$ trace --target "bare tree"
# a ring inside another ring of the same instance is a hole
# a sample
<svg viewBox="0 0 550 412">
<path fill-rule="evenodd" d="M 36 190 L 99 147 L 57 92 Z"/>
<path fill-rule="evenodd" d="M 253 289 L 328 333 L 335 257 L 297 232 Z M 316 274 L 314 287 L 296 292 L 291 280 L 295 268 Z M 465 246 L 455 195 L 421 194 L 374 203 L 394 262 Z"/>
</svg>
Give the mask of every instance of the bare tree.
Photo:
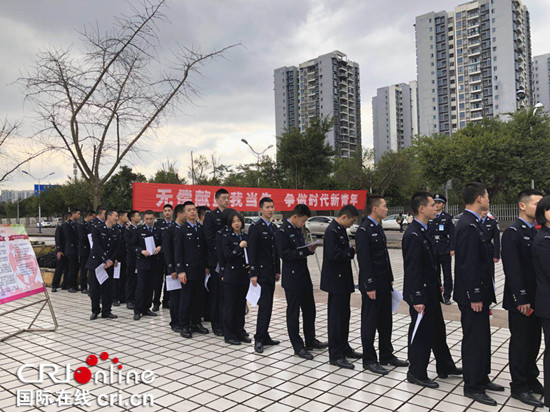
<svg viewBox="0 0 550 412">
<path fill-rule="evenodd" d="M 194 156 L 192 151 L 191 153 L 191 164 L 188 168 L 188 177 L 192 180 L 192 184 L 203 185 L 208 184 L 208 170 L 210 169 L 210 165 L 207 157 L 201 154 L 197 157 Z"/>
<path fill-rule="evenodd" d="M 133 15 L 117 18 L 113 29 L 104 33 L 97 27 L 82 30 L 82 50 L 63 49 L 48 49 L 39 54 L 35 66 L 18 80 L 25 87 L 27 97 L 35 104 L 36 110 L 44 123 L 44 129 L 39 132 L 40 136 L 66 152 L 77 165 L 84 179 L 90 186 L 95 207 L 100 203 L 102 185 L 110 178 L 125 157 L 138 149 L 138 142 L 141 138 L 152 136 L 170 111 L 175 109 L 184 101 L 188 102 L 198 93 L 188 78 L 193 73 L 200 73 L 200 67 L 236 45 L 231 45 L 205 54 L 196 49 L 181 47 L 174 51 L 171 63 L 161 62 L 158 57 L 159 45 L 158 24 L 167 21 L 161 10 L 165 5 L 165 0 L 145 2 L 143 10 L 132 9 Z"/>
</svg>

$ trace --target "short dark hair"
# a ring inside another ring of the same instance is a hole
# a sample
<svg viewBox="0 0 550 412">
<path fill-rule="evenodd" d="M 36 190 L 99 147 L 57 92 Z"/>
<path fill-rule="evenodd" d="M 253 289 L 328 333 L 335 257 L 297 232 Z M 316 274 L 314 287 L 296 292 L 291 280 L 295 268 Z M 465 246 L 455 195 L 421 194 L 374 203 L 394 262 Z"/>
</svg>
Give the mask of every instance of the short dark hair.
<svg viewBox="0 0 550 412">
<path fill-rule="evenodd" d="M 118 215 L 118 211 L 114 209 L 107 209 L 106 212 L 105 217 L 109 217 L 110 216 L 114 213 L 117 213 Z"/>
<path fill-rule="evenodd" d="M 165 208 L 169 208 L 173 210 L 173 206 L 170 204 L 165 204 L 163 207 L 163 211 Z"/>
<path fill-rule="evenodd" d="M 472 182 L 465 185 L 462 191 L 462 197 L 465 205 L 470 205 L 474 203 L 478 196 L 484 196 L 487 191 L 486 187 L 483 183 L 477 182 Z"/>
<path fill-rule="evenodd" d="M 375 206 L 379 206 L 381 201 L 384 199 L 384 196 L 377 194 L 373 195 L 368 195 L 367 197 L 366 208 L 366 212 L 368 216 L 372 213 L 373 209 Z"/>
<path fill-rule="evenodd" d="M 96 215 L 100 215 L 103 211 L 107 211 L 107 208 L 103 206 L 98 206 L 97 209 Z"/>
<path fill-rule="evenodd" d="M 189 201 L 185 201 L 182 206 L 183 206 L 184 210 L 185 208 L 185 207 L 189 205 L 194 205 L 192 206 L 196 205 L 191 201 L 187 200 Z"/>
<path fill-rule="evenodd" d="M 269 197 L 264 197 L 260 199 L 259 206 L 261 208 L 263 207 L 265 203 L 274 203 L 274 201 Z"/>
<path fill-rule="evenodd" d="M 227 221 L 227 225 L 230 229 L 231 228 L 234 218 L 237 217 L 241 222 L 241 230 L 244 230 L 245 224 L 243 216 L 238 212 L 238 211 L 234 210 L 228 215 Z"/>
<path fill-rule="evenodd" d="M 185 204 L 177 204 L 174 210 L 174 215 L 177 220 L 178 215 L 182 213 L 184 213 Z"/>
<path fill-rule="evenodd" d="M 134 209 L 133 209 L 128 212 L 128 217 L 129 219 L 133 218 L 136 213 L 139 214 L 140 214 L 140 212 Z"/>
<path fill-rule="evenodd" d="M 226 189 L 222 188 L 219 188 L 215 193 L 215 199 L 218 199 L 221 195 L 225 194 L 229 194 L 229 193 Z"/>
<path fill-rule="evenodd" d="M 309 207 L 307 205 L 303 204 L 297 204 L 293 210 L 293 215 L 297 215 L 299 217 L 308 216 L 306 217 L 311 217 L 311 211 Z"/>
<path fill-rule="evenodd" d="M 210 212 L 210 208 L 209 208 L 206 206 L 199 206 L 198 209 L 198 214 L 199 218 L 201 218 L 206 215 L 206 214 Z"/>
<path fill-rule="evenodd" d="M 542 192 L 538 190 L 534 189 L 525 189 L 527 190 L 523 190 L 518 194 L 517 201 L 518 203 L 522 202 L 526 202 L 527 198 L 533 196 L 544 196 Z"/>
<path fill-rule="evenodd" d="M 229 221 L 229 217 L 232 213 L 236 211 L 235 209 L 231 208 L 225 208 L 221 215 L 221 220 L 222 224 L 226 226 L 230 226 Z"/>
<path fill-rule="evenodd" d="M 417 215 L 421 206 L 426 206 L 428 202 L 430 197 L 432 197 L 432 195 L 428 192 L 424 191 L 421 191 L 414 193 L 412 197 L 411 198 L 411 208 L 412 210 L 414 215 Z"/>
<path fill-rule="evenodd" d="M 153 211 L 149 209 L 150 210 L 146 210 L 144 213 L 144 217 L 146 215 L 150 215 L 150 214 L 154 215 L 154 212 Z"/>
<path fill-rule="evenodd" d="M 120 209 L 119 211 L 118 209 L 118 215 L 120 216 L 124 214 L 127 214 L 127 211 L 125 210 Z"/>
<path fill-rule="evenodd" d="M 545 216 L 546 211 L 550 210 L 550 195 L 545 195 L 539 202 L 536 209 L 536 213 L 535 217 L 537 223 L 544 226 L 548 222 Z"/>
<path fill-rule="evenodd" d="M 357 208 L 353 205 L 349 204 L 347 204 L 339 211 L 338 216 L 339 217 L 346 215 L 349 218 L 356 218 L 359 216 L 359 212 Z"/>
<path fill-rule="evenodd" d="M 81 210 L 77 208 L 73 208 L 75 209 L 71 209 L 71 215 L 76 213 L 81 212 Z"/>
<path fill-rule="evenodd" d="M 87 217 L 92 216 L 96 214 L 96 211 L 92 210 L 87 210 L 86 215 Z"/>
</svg>

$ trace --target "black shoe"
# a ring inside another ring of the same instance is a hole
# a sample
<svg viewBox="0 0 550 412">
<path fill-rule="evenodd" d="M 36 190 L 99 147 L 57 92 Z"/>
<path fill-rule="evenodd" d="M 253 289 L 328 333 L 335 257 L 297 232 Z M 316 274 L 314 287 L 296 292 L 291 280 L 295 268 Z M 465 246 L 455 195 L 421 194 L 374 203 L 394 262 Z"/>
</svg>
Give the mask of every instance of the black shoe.
<svg viewBox="0 0 550 412">
<path fill-rule="evenodd" d="M 483 386 L 485 390 L 500 392 L 502 392 L 505 390 L 504 387 L 493 382 L 490 382 L 484 385 Z"/>
<path fill-rule="evenodd" d="M 269 338 L 269 339 L 263 342 L 263 346 L 270 346 L 279 345 L 280 343 L 280 341 Z"/>
<path fill-rule="evenodd" d="M 94 313 L 92 313 L 91 317 L 90 315 L 90 320 L 94 320 L 98 318 L 98 314 Z"/>
<path fill-rule="evenodd" d="M 438 377 L 442 379 L 448 378 L 450 375 L 455 376 L 459 376 L 463 374 L 463 369 L 461 368 L 457 368 L 453 371 L 449 372 L 438 372 Z"/>
<path fill-rule="evenodd" d="M 448 299 L 445 299 L 443 303 L 446 305 L 452 305 L 452 304 L 451 300 L 447 298 Z"/>
<path fill-rule="evenodd" d="M 139 320 L 141 317 L 142 316 L 138 313 L 134 313 L 133 319 L 135 320 Z"/>
<path fill-rule="evenodd" d="M 150 310 L 149 310 L 143 315 L 146 316 L 157 316 L 157 314 Z"/>
<path fill-rule="evenodd" d="M 58 288 L 52 288 L 51 292 L 54 293 L 58 291 Z"/>
<path fill-rule="evenodd" d="M 62 286 L 61 289 L 63 290 L 67 290 L 69 289 L 65 286 Z"/>
<path fill-rule="evenodd" d="M 540 395 L 544 395 L 544 387 L 538 380 L 537 382 L 529 387 L 530 392 L 536 394 Z"/>
<path fill-rule="evenodd" d="M 102 314 L 102 316 L 100 317 L 105 318 L 114 319 L 118 318 L 118 316 L 113 314 L 114 313 L 110 313 L 106 314 Z"/>
<path fill-rule="evenodd" d="M 159 311 L 159 305 L 153 305 L 153 307 L 152 311 L 155 312 Z"/>
<path fill-rule="evenodd" d="M 376 374 L 385 375 L 389 373 L 389 371 L 381 366 L 377 361 L 376 363 L 372 363 L 364 365 L 363 366 L 364 369 Z"/>
<path fill-rule="evenodd" d="M 434 389 L 439 387 L 438 383 L 428 378 L 424 379 L 419 379 L 415 377 L 409 372 L 407 374 L 407 378 L 408 382 L 414 384 L 429 388 L 433 388 Z"/>
<path fill-rule="evenodd" d="M 320 342 L 320 341 L 316 339 L 311 343 L 306 345 L 307 350 L 322 350 L 327 348 L 328 346 L 328 342 Z"/>
<path fill-rule="evenodd" d="M 192 334 L 189 328 L 183 328 L 180 334 L 183 338 L 187 338 L 188 339 L 192 338 Z"/>
<path fill-rule="evenodd" d="M 263 344 L 260 342 L 255 342 L 254 348 L 255 352 L 260 353 L 260 354 L 263 353 Z"/>
<path fill-rule="evenodd" d="M 297 352 L 294 353 L 299 357 L 307 360 L 311 360 L 313 359 L 313 355 L 304 347 Z"/>
<path fill-rule="evenodd" d="M 82 288 L 81 293 L 86 294 L 90 295 L 89 294 L 89 291 L 87 289 L 83 289 Z"/>
<path fill-rule="evenodd" d="M 206 328 L 200 323 L 192 325 L 191 326 L 191 330 L 192 332 L 196 332 L 200 334 L 208 334 L 209 332 L 210 331 Z"/>
<path fill-rule="evenodd" d="M 173 329 L 171 330 L 177 333 L 180 333 L 184 330 L 180 327 L 178 326 L 174 326 L 170 328 Z"/>
<path fill-rule="evenodd" d="M 390 365 L 398 367 L 405 367 L 409 366 L 409 362 L 407 361 L 400 360 L 397 358 L 393 358 L 390 360 L 384 361 L 380 361 L 380 364 L 383 365 Z"/>
<path fill-rule="evenodd" d="M 356 359 L 361 359 L 363 355 L 360 353 L 356 351 L 352 350 L 352 351 L 345 354 L 346 359 L 347 358 Z"/>
<path fill-rule="evenodd" d="M 118 307 L 120 306 L 120 302 L 118 300 L 114 300 L 112 304 L 114 306 Z"/>
<path fill-rule="evenodd" d="M 241 341 L 233 339 L 225 339 L 225 342 L 231 345 L 241 345 Z"/>
<path fill-rule="evenodd" d="M 127 309 L 133 310 L 135 308 L 135 304 L 133 303 L 127 303 L 126 308 L 127 306 Z"/>
<path fill-rule="evenodd" d="M 469 398 L 470 398 L 479 403 L 491 406 L 496 406 L 497 402 L 492 398 L 485 393 L 472 393 L 464 392 L 464 395 Z"/>
<path fill-rule="evenodd" d="M 532 393 L 528 392 L 516 393 L 512 392 L 511 397 L 518 400 L 523 403 L 534 407 L 543 407 L 544 403 L 539 400 L 532 395 Z"/>
<path fill-rule="evenodd" d="M 77 293 L 77 290 L 74 288 L 69 288 L 68 291 L 70 293 Z"/>
<path fill-rule="evenodd" d="M 354 369 L 354 364 L 349 361 L 345 358 L 339 358 L 341 359 L 331 360 L 330 359 L 330 364 L 336 366 L 347 369 Z"/>
<path fill-rule="evenodd" d="M 214 328 L 213 331 L 216 336 L 224 336 L 223 330 L 220 328 Z"/>
<path fill-rule="evenodd" d="M 245 336 L 243 336 L 239 338 L 239 341 L 245 343 L 251 343 L 252 341 L 249 337 Z"/>
</svg>

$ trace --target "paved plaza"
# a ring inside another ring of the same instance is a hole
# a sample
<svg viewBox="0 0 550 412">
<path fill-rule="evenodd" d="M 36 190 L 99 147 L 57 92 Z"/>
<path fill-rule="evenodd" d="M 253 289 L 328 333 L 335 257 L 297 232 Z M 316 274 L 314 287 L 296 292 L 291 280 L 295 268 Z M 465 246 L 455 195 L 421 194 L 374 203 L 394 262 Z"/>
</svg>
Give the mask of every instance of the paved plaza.
<svg viewBox="0 0 550 412">
<path fill-rule="evenodd" d="M 438 379 L 439 389 L 423 389 L 406 381 L 407 368 L 394 368 L 385 378 L 361 370 L 361 359 L 355 362 L 356 370 L 345 370 L 329 365 L 327 350 L 314 352 L 315 360 L 309 361 L 295 357 L 286 332 L 285 315 L 286 304 L 282 290 L 278 284 L 270 332 L 272 337 L 281 341 L 281 345 L 266 348 L 263 355 L 255 354 L 252 344 L 231 347 L 211 332 L 207 335 L 196 335 L 191 339 L 184 339 L 169 329 L 169 311 L 161 309 L 158 317 L 132 321 L 132 312 L 123 306 L 112 309 L 120 317 L 116 320 L 100 319 L 89 321 L 90 305 L 88 296 L 80 293 L 70 294 L 65 291 L 50 294 L 59 324 L 58 332 L 23 333 L 0 344 L 0 411 L 122 410 L 143 411 L 302 411 L 439 411 L 443 412 L 474 411 L 513 411 L 534 410 L 510 397 L 508 362 L 509 330 L 505 326 L 506 313 L 497 307 L 494 311 L 492 334 L 492 378 L 507 389 L 504 393 L 489 393 L 498 403 L 498 407 L 487 407 L 462 396 L 463 384 L 460 378 Z M 319 291 L 319 271 L 313 255 L 308 259 L 316 292 L 317 309 L 316 327 L 319 340 L 327 340 L 326 293 Z M 398 358 L 407 359 L 407 332 L 409 321 L 407 306 L 403 303 L 394 317 L 393 344 Z M 35 307 L 0 316 L 0 331 L 5 334 L 25 325 L 36 311 Z M 360 351 L 360 293 L 354 293 L 352 301 L 350 345 Z M 69 382 L 55 383 L 47 376 L 43 383 L 28 382 L 37 377 L 38 364 L 58 364 L 60 380 L 65 379 L 66 365 L 70 364 Z M 461 324 L 455 320 L 447 320 L 447 340 L 454 358 L 460 367 Z M 73 371 L 86 365 L 91 372 L 109 371 L 107 382 L 79 384 L 73 377 Z M 154 371 L 154 378 L 136 382 L 118 382 L 109 375 L 118 376 L 117 365 L 122 365 L 122 372 Z M 403 267 L 400 250 L 392 249 L 390 253 L 397 289 L 402 290 Z M 38 295 L 0 306 L 0 313 L 39 298 Z M 253 336 L 257 309 L 252 308 L 246 318 L 246 329 Z M 501 264 L 497 264 L 496 285 L 500 301 L 504 282 Z M 444 308 L 446 319 L 458 319 L 458 307 L 454 304 Z M 154 397 L 154 406 L 135 406 L 143 394 Z M 51 323 L 46 310 L 38 320 L 39 326 L 46 327 Z M 85 362 L 91 354 L 100 358 L 96 366 L 89 366 Z M 25 364 L 34 364 L 22 371 L 23 383 L 17 376 L 18 369 Z M 429 366 L 429 377 L 436 378 L 434 359 Z M 101 352 L 109 353 L 104 361 L 100 357 Z M 322 248 L 316 253 L 321 264 Z M 112 407 L 99 405 L 112 400 Z M 538 365 L 542 372 L 542 350 Z M 16 408 L 16 400 L 24 404 Z M 43 404 L 36 404 L 37 396 Z"/>
</svg>

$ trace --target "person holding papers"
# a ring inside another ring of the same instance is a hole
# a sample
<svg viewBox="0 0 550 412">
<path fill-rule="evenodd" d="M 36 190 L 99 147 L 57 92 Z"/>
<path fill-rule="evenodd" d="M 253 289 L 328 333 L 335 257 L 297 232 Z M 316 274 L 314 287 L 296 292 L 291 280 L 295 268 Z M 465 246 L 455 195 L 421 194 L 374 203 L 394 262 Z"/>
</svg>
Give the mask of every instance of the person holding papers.
<svg viewBox="0 0 550 412">
<path fill-rule="evenodd" d="M 328 347 L 328 342 L 323 343 L 315 338 L 315 321 L 316 311 L 312 283 L 307 264 L 307 257 L 314 254 L 317 244 L 306 247 L 302 231 L 303 226 L 312 213 L 306 204 L 297 204 L 293 211 L 291 216 L 276 233 L 276 242 L 279 255 L 283 261 L 282 270 L 282 285 L 284 289 L 287 302 L 287 327 L 290 340 L 296 355 L 304 359 L 311 360 L 314 356 L 308 351 L 314 349 L 324 349 Z M 299 321 L 300 309 L 302 309 L 305 344 L 299 333 Z"/>
<path fill-rule="evenodd" d="M 180 290 L 175 290 L 173 294 L 180 292 L 179 299 L 178 316 L 181 337 L 192 338 L 192 331 L 201 334 L 208 334 L 209 330 L 202 325 L 201 318 L 204 308 L 205 278 L 209 272 L 206 263 L 208 251 L 202 225 L 198 222 L 196 208 L 193 202 L 187 201 L 182 205 L 177 205 L 176 210 L 179 214 L 179 207 L 182 206 L 184 211 L 186 220 L 179 229 L 174 230 L 174 243 L 175 271 L 182 285 Z"/>
<path fill-rule="evenodd" d="M 535 267 L 532 255 L 532 245 L 536 234 L 535 221 L 536 209 L 539 202 L 543 197 L 540 191 L 533 189 L 528 189 L 521 192 L 518 197 L 519 215 L 518 219 L 504 231 L 502 238 L 502 255 L 505 280 L 503 308 L 508 310 L 509 329 L 511 336 L 509 348 L 509 363 L 511 379 L 511 396 L 530 406 L 543 407 L 543 403 L 534 397 L 533 393 L 544 395 L 544 388 L 537 378 L 539 371 L 537 364 L 537 359 L 540 348 L 542 327 L 540 317 L 532 311 L 535 305 L 536 285 Z"/>
<path fill-rule="evenodd" d="M 489 380 L 491 356 L 491 337 L 489 311 L 491 303 L 496 302 L 495 291 L 493 283 L 493 258 L 488 245 L 490 241 L 486 232 L 481 225 L 480 218 L 481 212 L 489 209 L 489 196 L 485 186 L 481 183 L 474 182 L 466 185 L 461 192 L 465 205 L 465 209 L 456 226 L 455 235 L 455 277 L 453 298 L 458 304 L 461 315 L 461 321 L 463 333 L 462 346 L 462 360 L 464 371 L 464 395 L 480 403 L 493 406 L 498 405 L 495 400 L 486 394 L 486 390 L 504 392 L 504 387 L 494 383 Z"/>
<path fill-rule="evenodd" d="M 357 257 L 359 264 L 359 288 L 362 297 L 361 318 L 361 335 L 363 350 L 363 368 L 375 374 L 386 375 L 389 371 L 380 364 L 402 367 L 409 366 L 408 362 L 401 360 L 394 356 L 391 342 L 392 328 L 392 287 L 394 279 L 389 256 L 385 234 L 380 222 L 389 214 L 385 199 L 380 195 L 368 195 L 366 209 L 368 216 L 363 221 L 357 231 L 355 237 L 356 241 Z M 374 347 L 374 343 L 377 329 L 379 337 L 379 360 Z"/>
<path fill-rule="evenodd" d="M 162 243 L 164 259 L 166 264 L 166 273 L 167 278 L 166 282 L 168 282 L 168 276 L 172 279 L 177 279 L 176 262 L 174 244 L 174 239 L 178 230 L 184 225 L 186 216 L 185 215 L 184 205 L 180 204 L 174 208 L 174 219 L 171 224 L 166 227 L 162 233 Z M 180 302 L 180 289 L 166 291 L 170 295 L 169 299 L 170 305 L 170 320 L 169 324 L 172 330 L 177 333 L 181 333 L 182 331 L 178 315 Z"/>
<path fill-rule="evenodd" d="M 223 274 L 224 299 L 223 312 L 223 326 L 225 342 L 232 345 L 240 345 L 241 342 L 250 343 L 251 339 L 247 337 L 244 329 L 245 321 L 246 296 L 249 283 L 249 266 L 247 254 L 248 236 L 241 231 L 244 227 L 244 220 L 241 214 L 235 211 L 229 215 L 228 220 L 230 231 L 231 232 L 222 237 L 222 249 L 225 260 L 225 266 Z"/>
<path fill-rule="evenodd" d="M 273 301 L 275 287 L 275 283 L 280 280 L 280 261 L 275 242 L 275 233 L 278 229 L 271 221 L 275 210 L 273 200 L 268 197 L 264 197 L 259 202 L 261 217 L 258 221 L 251 225 L 248 231 L 248 254 L 250 266 L 250 280 L 255 287 L 258 283 L 261 288 L 260 295 L 255 338 L 255 351 L 262 354 L 264 346 L 270 346 L 279 344 L 280 342 L 271 338 L 268 331 L 272 313 Z"/>
<path fill-rule="evenodd" d="M 449 348 L 446 342 L 446 331 L 441 307 L 443 290 L 439 270 L 435 240 L 429 233 L 428 224 L 436 215 L 434 198 L 427 192 L 417 192 L 412 196 L 411 203 L 414 218 L 404 234 L 402 244 L 402 251 L 404 262 L 404 298 L 410 307 L 411 322 L 409 327 L 408 340 L 408 356 L 410 364 L 406 379 L 411 383 L 430 388 L 436 388 L 440 385 L 428 377 L 427 370 L 431 351 L 433 351 L 436 361 L 436 370 L 440 378 L 462 374 L 462 370 L 457 368 L 451 356 Z"/>
<path fill-rule="evenodd" d="M 121 232 L 115 228 L 118 218 L 118 212 L 114 210 L 107 210 L 105 214 L 105 221 L 103 225 L 97 224 L 92 228 L 92 234 L 93 246 L 87 263 L 87 267 L 90 271 L 90 294 L 92 310 L 92 314 L 89 320 L 96 320 L 101 311 L 102 318 L 117 318 L 117 316 L 111 313 L 113 295 L 113 277 L 114 267 L 118 265 L 118 261 L 122 252 L 121 246 Z"/>
<path fill-rule="evenodd" d="M 162 261 L 160 253 L 162 245 L 162 230 L 158 226 L 154 225 L 155 219 L 154 211 L 148 210 L 144 214 L 144 225 L 139 226 L 131 240 L 132 242 L 131 247 L 137 257 L 136 265 L 137 271 L 137 285 L 134 312 L 134 320 L 139 320 L 142 315 L 147 316 L 157 316 L 156 313 L 150 310 L 152 302 L 154 282 L 158 273 L 163 271 Z"/>
<path fill-rule="evenodd" d="M 351 263 L 355 255 L 355 248 L 350 245 L 346 230 L 351 227 L 359 215 L 357 208 L 352 205 L 346 205 L 340 211 L 338 215 L 329 225 L 325 231 L 323 253 L 323 263 L 321 273 L 320 289 L 328 293 L 328 330 L 329 358 L 330 364 L 348 369 L 354 369 L 354 365 L 345 358 L 361 359 L 362 354 L 353 350 L 349 344 L 350 302 L 351 293 L 355 290 Z"/>
</svg>

